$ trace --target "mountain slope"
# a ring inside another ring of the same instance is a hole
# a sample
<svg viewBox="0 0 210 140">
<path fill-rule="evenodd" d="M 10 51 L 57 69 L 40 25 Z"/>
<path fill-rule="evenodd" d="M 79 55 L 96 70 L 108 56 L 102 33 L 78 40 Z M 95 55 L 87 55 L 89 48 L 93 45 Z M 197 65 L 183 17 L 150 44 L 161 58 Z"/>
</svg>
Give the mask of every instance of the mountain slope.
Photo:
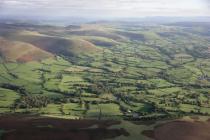
<svg viewBox="0 0 210 140">
<path fill-rule="evenodd" d="M 76 56 L 80 54 L 84 54 L 97 53 L 101 51 L 102 51 L 102 49 L 98 47 L 97 47 L 92 43 L 89 41 L 82 39 L 73 38 L 71 39 L 53 36 L 49 36 L 44 34 L 39 34 L 35 32 L 34 32 L 18 31 L 20 32 L 15 32 L 11 33 L 7 36 L 5 37 L 11 40 L 17 40 L 19 41 L 28 43 L 33 45 L 43 50 L 57 55 L 72 56 Z"/>
<path fill-rule="evenodd" d="M 20 62 L 35 61 L 39 61 L 43 59 L 49 58 L 54 56 L 50 53 L 40 49 L 35 46 L 31 44 L 18 41 L 13 41 L 7 40 L 3 38 L 0 38 L 0 53 L 2 58 L 3 58 L 7 61 L 16 61 Z"/>
</svg>

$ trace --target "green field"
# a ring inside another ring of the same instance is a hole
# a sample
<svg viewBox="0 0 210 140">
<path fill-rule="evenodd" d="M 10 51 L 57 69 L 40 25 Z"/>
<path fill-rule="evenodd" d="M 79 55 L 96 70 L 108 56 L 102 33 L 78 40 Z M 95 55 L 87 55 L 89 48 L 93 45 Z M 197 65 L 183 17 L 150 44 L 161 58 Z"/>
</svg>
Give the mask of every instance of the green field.
<svg viewBox="0 0 210 140">
<path fill-rule="evenodd" d="M 196 114 L 203 115 L 210 115 L 210 56 L 209 49 L 210 43 L 209 36 L 195 32 L 196 28 L 201 28 L 205 30 L 207 26 L 196 27 L 192 26 L 188 27 L 167 25 L 143 26 L 130 27 L 123 24 L 119 26 L 110 23 L 106 25 L 100 24 L 93 31 L 92 27 L 97 25 L 84 25 L 77 29 L 69 29 L 62 27 L 57 27 L 53 30 L 54 34 L 44 27 L 39 26 L 24 30 L 18 27 L 12 27 L 7 31 L 7 27 L 0 27 L 6 33 L 0 35 L 1 39 L 0 41 L 14 48 L 22 46 L 14 43 L 16 41 L 23 42 L 25 48 L 31 50 L 24 55 L 18 56 L 10 48 L 4 53 L 4 46 L 0 46 L 1 55 L 0 72 L 0 113 L 33 113 L 45 116 L 50 116 L 72 118 L 109 119 L 137 119 L 141 120 L 148 119 L 156 120 L 162 118 L 170 118 Z M 47 54 L 43 57 L 37 56 L 35 47 L 44 50 L 42 55 Z M 7 43 L 10 41 L 15 41 L 12 43 Z"/>
</svg>

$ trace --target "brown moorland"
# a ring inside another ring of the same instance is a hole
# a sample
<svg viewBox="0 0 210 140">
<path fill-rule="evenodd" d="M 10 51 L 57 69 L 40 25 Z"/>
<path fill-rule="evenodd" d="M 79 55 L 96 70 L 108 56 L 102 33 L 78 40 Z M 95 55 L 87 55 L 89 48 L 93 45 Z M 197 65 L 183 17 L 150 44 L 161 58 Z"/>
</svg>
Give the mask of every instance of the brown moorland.
<svg viewBox="0 0 210 140">
<path fill-rule="evenodd" d="M 5 132 L 2 137 L 2 140 L 57 140 L 100 140 L 108 138 L 113 138 L 121 135 L 128 136 L 129 134 L 123 129 L 112 129 L 107 127 L 109 127 L 116 124 L 120 124 L 120 121 L 112 121 L 82 120 L 69 120 L 65 119 L 51 118 L 32 116 L 6 116 L 4 117 L 0 117 L 0 129 L 2 129 L 7 132 Z"/>
<path fill-rule="evenodd" d="M 141 133 L 147 136 L 156 140 L 210 140 L 210 121 L 205 122 L 201 121 L 192 121 L 176 120 L 178 121 L 174 121 L 162 124 L 154 128 L 156 129 L 152 130 L 146 130 Z"/>
<path fill-rule="evenodd" d="M 42 60 L 51 57 L 53 57 L 54 56 L 50 53 L 38 48 L 35 46 L 31 44 L 18 41 L 13 41 L 7 40 L 3 38 L 0 38 L 0 53 L 3 58 L 7 61 L 16 61 L 20 62 L 37 61 Z"/>
</svg>

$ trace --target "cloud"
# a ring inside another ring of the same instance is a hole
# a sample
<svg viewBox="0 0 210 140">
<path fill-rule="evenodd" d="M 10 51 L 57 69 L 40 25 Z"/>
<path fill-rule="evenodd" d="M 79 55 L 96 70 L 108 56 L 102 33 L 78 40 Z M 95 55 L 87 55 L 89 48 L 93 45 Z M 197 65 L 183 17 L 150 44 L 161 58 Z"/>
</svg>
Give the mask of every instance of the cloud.
<svg viewBox="0 0 210 140">
<path fill-rule="evenodd" d="M 40 15 L 55 15 L 60 16 L 68 15 L 75 16 L 73 15 L 80 16 L 116 16 L 120 17 L 129 16 L 129 17 L 157 15 L 179 15 L 188 16 L 205 15 L 209 15 L 210 0 L 0 0 L 0 8 L 3 9 L 4 13 L 17 14 L 32 13 Z"/>
</svg>

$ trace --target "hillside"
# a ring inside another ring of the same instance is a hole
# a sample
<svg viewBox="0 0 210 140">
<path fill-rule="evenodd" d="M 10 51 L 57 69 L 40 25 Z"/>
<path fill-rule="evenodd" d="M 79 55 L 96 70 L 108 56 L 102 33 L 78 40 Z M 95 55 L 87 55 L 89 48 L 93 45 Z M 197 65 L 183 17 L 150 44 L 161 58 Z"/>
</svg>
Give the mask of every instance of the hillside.
<svg viewBox="0 0 210 140">
<path fill-rule="evenodd" d="M 95 45 L 85 40 L 79 39 L 68 39 L 56 37 L 42 36 L 24 35 L 26 36 L 20 36 L 19 40 L 20 39 L 22 41 L 27 42 L 36 46 L 41 49 L 52 53 L 55 54 L 67 56 L 71 56 L 78 55 L 83 53 L 85 54 L 92 53 L 96 53 L 101 51 L 101 49 L 96 47 Z"/>
<path fill-rule="evenodd" d="M 102 52 L 102 49 L 95 46 L 94 44 L 87 40 L 85 40 L 81 38 L 67 38 L 55 36 L 53 36 L 46 34 L 42 34 L 34 31 L 20 30 L 15 28 L 11 30 L 2 32 L 2 36 L 10 40 L 16 41 L 23 42 L 27 44 L 30 44 L 37 48 L 47 52 L 50 53 L 54 54 L 67 56 L 71 56 L 75 57 L 81 54 L 88 54 L 92 53 L 93 54 L 97 53 Z M 12 43 L 15 44 L 15 42 Z"/>
<path fill-rule="evenodd" d="M 16 62 L 14 61 L 21 62 L 36 61 L 40 61 L 54 56 L 50 53 L 38 48 L 35 46 L 31 44 L 18 41 L 12 41 L 1 38 L 0 39 L 0 51 L 1 57 L 5 59 L 7 61 L 11 61 Z"/>
</svg>

